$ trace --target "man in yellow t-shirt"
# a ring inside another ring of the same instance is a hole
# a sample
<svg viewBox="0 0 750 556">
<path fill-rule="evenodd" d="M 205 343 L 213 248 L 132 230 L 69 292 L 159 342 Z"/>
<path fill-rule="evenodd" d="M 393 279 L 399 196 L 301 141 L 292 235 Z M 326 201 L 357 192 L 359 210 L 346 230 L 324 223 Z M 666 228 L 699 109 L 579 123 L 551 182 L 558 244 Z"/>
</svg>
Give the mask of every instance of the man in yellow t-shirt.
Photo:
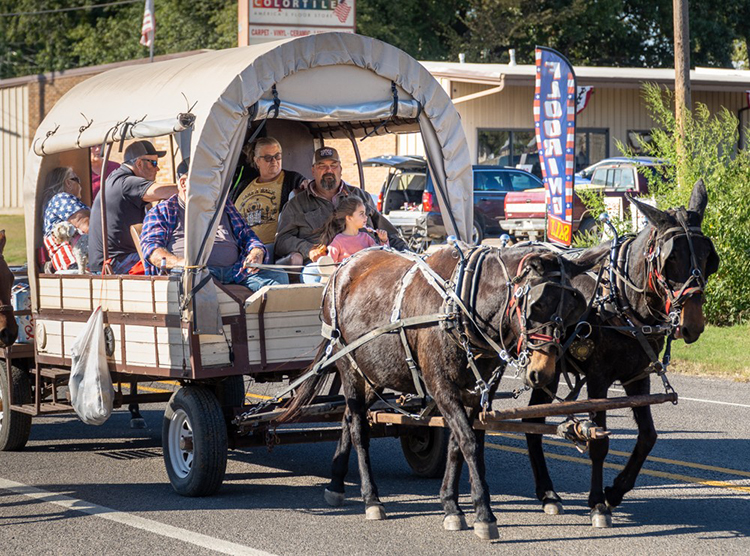
<svg viewBox="0 0 750 556">
<path fill-rule="evenodd" d="M 307 180 L 299 173 L 287 170 L 282 170 L 282 151 L 281 146 L 277 140 L 271 137 L 266 137 L 256 141 L 253 152 L 253 160 L 259 172 L 259 176 L 242 187 L 238 187 L 238 192 L 233 199 L 235 206 L 259 238 L 265 244 L 273 244 L 277 228 L 279 213 L 288 200 L 292 192 L 301 191 L 306 186 Z"/>
</svg>

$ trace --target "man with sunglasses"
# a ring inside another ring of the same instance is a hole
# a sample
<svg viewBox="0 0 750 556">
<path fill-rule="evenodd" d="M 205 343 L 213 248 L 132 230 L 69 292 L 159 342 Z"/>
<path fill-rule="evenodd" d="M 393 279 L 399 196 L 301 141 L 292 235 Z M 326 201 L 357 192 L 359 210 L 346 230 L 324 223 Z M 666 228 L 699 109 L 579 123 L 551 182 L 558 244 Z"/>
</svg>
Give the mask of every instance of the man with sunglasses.
<svg viewBox="0 0 750 556">
<path fill-rule="evenodd" d="M 102 234 L 101 223 L 101 195 L 97 195 L 92 206 L 89 237 L 89 263 L 92 271 L 100 271 L 105 262 L 103 251 L 103 237 L 107 237 L 108 253 L 111 269 L 114 274 L 127 274 L 140 259 L 130 232 L 130 226 L 143 222 L 147 204 L 166 199 L 177 193 L 177 186 L 154 183 L 159 169 L 158 159 L 166 155 L 166 151 L 157 151 L 150 141 L 141 140 L 131 143 L 125 150 L 124 163 L 107 177 L 104 188 L 105 193 L 107 226 L 106 236 Z"/>
<path fill-rule="evenodd" d="M 399 250 L 407 250 L 407 246 L 391 223 L 378 212 L 370 195 L 360 188 L 350 186 L 342 180 L 342 170 L 340 158 L 337 150 L 331 147 L 321 147 L 314 152 L 312 171 L 314 179 L 305 190 L 294 196 L 286 205 L 280 215 L 275 245 L 275 253 L 277 260 L 284 256 L 284 261 L 296 265 L 306 264 L 317 259 L 322 254 L 318 246 L 320 230 L 337 207 L 340 200 L 350 196 L 358 197 L 364 204 L 368 218 L 366 226 L 376 229 L 384 229 L 388 234 L 390 247 Z"/>
<path fill-rule="evenodd" d="M 242 186 L 242 181 L 233 193 L 232 199 L 236 208 L 261 241 L 269 248 L 273 246 L 278 223 L 278 215 L 291 196 L 305 188 L 308 181 L 300 173 L 282 169 L 282 151 L 280 143 L 274 137 L 265 137 L 257 140 L 252 148 L 251 154 L 253 162 L 259 173 L 258 177 Z"/>
</svg>

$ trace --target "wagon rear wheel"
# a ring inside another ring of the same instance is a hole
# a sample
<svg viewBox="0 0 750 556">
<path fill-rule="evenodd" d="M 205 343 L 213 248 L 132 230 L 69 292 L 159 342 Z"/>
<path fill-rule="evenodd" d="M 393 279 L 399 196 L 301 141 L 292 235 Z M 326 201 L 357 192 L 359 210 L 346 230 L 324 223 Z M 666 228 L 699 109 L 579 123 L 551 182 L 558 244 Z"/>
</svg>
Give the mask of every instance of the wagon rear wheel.
<svg viewBox="0 0 750 556">
<path fill-rule="evenodd" d="M 228 444 L 226 424 L 220 404 L 213 392 L 200 386 L 188 386 L 180 389 L 172 397 L 168 403 L 163 422 L 162 435 L 163 453 L 168 476 L 174 489 L 179 495 L 192 497 L 213 495 L 220 487 L 226 471 Z"/>
<path fill-rule="evenodd" d="M 21 404 L 31 403 L 31 387 L 28 372 L 11 365 L 10 378 L 9 384 L 5 362 L 0 362 L 0 451 L 14 451 L 21 450 L 26 444 L 30 435 L 32 415 L 10 410 L 10 393 L 12 388 L 14 402 Z"/>
<path fill-rule="evenodd" d="M 408 465 L 416 475 L 428 478 L 434 478 L 443 476 L 446 464 L 448 442 L 450 433 L 448 429 L 433 427 L 412 427 L 407 435 L 400 436 L 401 447 Z"/>
</svg>

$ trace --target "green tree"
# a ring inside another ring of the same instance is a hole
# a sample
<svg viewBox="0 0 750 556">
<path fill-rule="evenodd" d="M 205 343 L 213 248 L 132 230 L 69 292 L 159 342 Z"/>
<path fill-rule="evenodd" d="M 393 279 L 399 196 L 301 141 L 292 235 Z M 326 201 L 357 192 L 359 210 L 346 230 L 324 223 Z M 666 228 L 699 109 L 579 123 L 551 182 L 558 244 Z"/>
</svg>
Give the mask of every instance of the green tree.
<svg viewBox="0 0 750 556">
<path fill-rule="evenodd" d="M 699 105 L 685 123 L 685 156 L 681 156 L 676 147 L 677 132 L 674 114 L 673 94 L 654 85 L 644 87 L 644 95 L 656 124 L 651 143 L 643 146 L 647 154 L 667 159 L 671 164 L 666 167 L 666 179 L 649 181 L 660 207 L 687 206 L 694 182 L 702 178 L 710 195 L 702 227 L 705 234 L 713 240 L 721 261 L 718 273 L 709 279 L 705 309 L 709 321 L 715 324 L 734 324 L 750 318 L 750 201 L 746 192 L 750 177 L 750 152 L 745 149 L 737 151 L 738 121 L 733 112 L 723 109 L 713 117 L 705 105 Z M 678 183 L 677 175 L 685 176 L 684 183 Z"/>
<path fill-rule="evenodd" d="M 463 22 L 463 16 L 469 3 L 467 0 L 363 0 L 358 0 L 356 5 L 357 13 L 357 33 L 369 36 L 382 40 L 400 48 L 419 60 L 444 60 L 452 55 L 452 47 L 467 30 Z"/>
<path fill-rule="evenodd" d="M 56 13 L 0 17 L 0 78 L 4 78 L 140 58 L 148 56 L 148 49 L 139 44 L 144 2 L 136 2 L 131 4 Z M 236 45 L 236 28 L 237 6 L 235 0 L 217 0 L 210 2 L 199 0 L 155 0 L 156 36 L 155 55 L 207 48 L 226 48 Z M 0 13 L 31 12 L 41 10 L 36 0 L 0 0 Z M 47 10 L 99 4 L 103 0 L 48 0 L 42 7 Z"/>
</svg>

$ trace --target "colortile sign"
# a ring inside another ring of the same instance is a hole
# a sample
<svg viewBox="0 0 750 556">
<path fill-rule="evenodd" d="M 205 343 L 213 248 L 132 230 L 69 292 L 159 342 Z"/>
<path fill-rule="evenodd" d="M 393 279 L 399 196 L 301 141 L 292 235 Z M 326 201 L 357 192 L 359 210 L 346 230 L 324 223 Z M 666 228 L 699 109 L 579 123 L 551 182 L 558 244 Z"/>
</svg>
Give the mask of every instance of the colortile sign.
<svg viewBox="0 0 750 556">
<path fill-rule="evenodd" d="M 249 0 L 249 22 L 248 37 L 249 44 L 334 31 L 355 33 L 355 0 Z"/>
</svg>

